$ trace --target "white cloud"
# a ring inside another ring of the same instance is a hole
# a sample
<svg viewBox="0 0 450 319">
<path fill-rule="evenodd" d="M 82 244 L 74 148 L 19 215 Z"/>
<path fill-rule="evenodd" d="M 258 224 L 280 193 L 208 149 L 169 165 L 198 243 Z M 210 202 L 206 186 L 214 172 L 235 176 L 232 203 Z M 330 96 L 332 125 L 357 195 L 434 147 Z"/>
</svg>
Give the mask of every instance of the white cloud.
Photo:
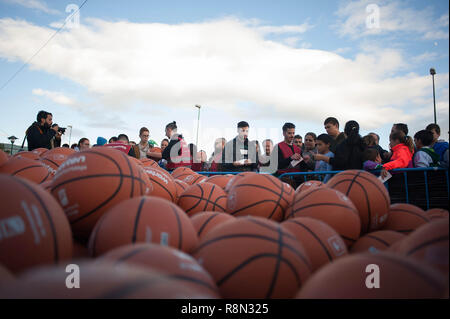
<svg viewBox="0 0 450 319">
<path fill-rule="evenodd" d="M 275 117 L 321 122 L 328 116 L 335 116 L 343 120 L 355 119 L 368 129 L 377 128 L 396 119 L 406 122 L 420 116 L 407 111 L 414 107 L 414 101 L 429 95 L 429 76 L 413 74 L 399 75 L 398 71 L 404 71 L 408 65 L 401 51 L 374 47 L 368 47 L 353 60 L 344 58 L 335 53 L 319 50 L 293 48 L 266 38 L 252 26 L 235 19 L 225 19 L 207 22 L 172 25 L 157 23 L 110 22 L 91 18 L 78 29 L 61 32 L 31 63 L 30 67 L 68 79 L 86 88 L 90 96 L 100 100 L 97 109 L 103 104 L 107 109 L 125 115 L 130 107 L 137 103 L 147 105 L 150 109 L 155 106 L 166 108 L 185 109 L 199 104 L 226 111 L 240 118 L 246 117 L 271 119 Z M 0 20 L 0 56 L 12 60 L 26 61 L 54 30 L 34 25 L 24 21 L 5 18 Z"/>
<path fill-rule="evenodd" d="M 310 23 L 306 22 L 300 25 L 293 25 L 271 26 L 260 26 L 256 27 L 257 31 L 263 34 L 272 34 L 301 33 L 299 34 L 304 33 L 313 28 L 315 26 L 308 24 Z"/>
<path fill-rule="evenodd" d="M 27 8 L 34 9 L 50 14 L 55 15 L 59 14 L 61 13 L 57 10 L 49 8 L 45 2 L 44 1 L 34 0 L 3 0 L 4 2 L 19 5 Z"/>
<path fill-rule="evenodd" d="M 428 7 L 422 10 L 407 7 L 407 3 L 400 1 L 393 1 L 381 0 L 376 3 L 379 9 L 379 27 L 368 28 L 366 24 L 367 19 L 374 11 L 370 10 L 366 11 L 368 5 L 373 4 L 373 0 L 344 1 L 336 13 L 338 20 L 334 27 L 340 36 L 349 36 L 353 38 L 358 38 L 370 35 L 383 34 L 398 32 L 417 34 L 421 35 L 424 40 L 449 39 L 448 27 L 448 12 L 441 16 L 437 21 L 434 17 L 434 11 L 432 7 Z"/>
<path fill-rule="evenodd" d="M 63 94 L 64 93 L 58 92 L 48 91 L 40 89 L 33 89 L 32 92 L 33 95 L 42 96 L 47 98 L 54 102 L 54 103 L 69 106 L 75 106 L 76 104 L 75 100 L 72 99 Z"/>
</svg>

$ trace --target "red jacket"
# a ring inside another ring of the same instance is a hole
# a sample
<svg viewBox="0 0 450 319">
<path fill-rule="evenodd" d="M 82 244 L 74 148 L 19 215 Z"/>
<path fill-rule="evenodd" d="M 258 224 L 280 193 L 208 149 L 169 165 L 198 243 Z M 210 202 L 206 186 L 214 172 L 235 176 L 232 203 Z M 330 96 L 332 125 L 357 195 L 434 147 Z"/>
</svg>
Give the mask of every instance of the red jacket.
<svg viewBox="0 0 450 319">
<path fill-rule="evenodd" d="M 401 143 L 402 144 L 398 144 L 392 148 L 392 153 L 391 161 L 383 165 L 383 169 L 389 170 L 401 168 L 405 168 L 412 167 L 412 161 L 413 153 L 411 153 L 409 149 L 406 145 Z"/>
</svg>

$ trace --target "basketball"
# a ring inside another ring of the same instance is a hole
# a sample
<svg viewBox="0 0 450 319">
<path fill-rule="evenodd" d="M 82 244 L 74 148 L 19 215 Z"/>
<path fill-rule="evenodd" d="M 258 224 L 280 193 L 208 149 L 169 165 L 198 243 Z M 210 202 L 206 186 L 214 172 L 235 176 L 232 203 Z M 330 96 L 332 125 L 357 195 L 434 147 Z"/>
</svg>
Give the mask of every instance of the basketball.
<svg viewBox="0 0 450 319">
<path fill-rule="evenodd" d="M 296 298 L 305 299 L 411 299 L 440 298 L 444 294 L 446 279 L 428 266 L 387 252 L 380 252 L 376 254 L 368 253 L 349 255 L 323 267 L 312 276 L 298 294 Z"/>
<path fill-rule="evenodd" d="M 258 174 L 254 172 L 243 172 L 233 176 L 229 181 L 224 189 L 227 194 L 231 189 L 234 183 L 238 181 L 240 179 L 246 176 Z"/>
<path fill-rule="evenodd" d="M 167 200 L 161 198 L 148 196 L 144 196 L 127 200 L 118 204 L 111 209 L 99 220 L 92 233 L 90 238 L 88 247 L 91 256 L 95 257 L 103 254 L 117 247 L 137 243 L 150 242 L 173 247 L 188 253 L 192 252 L 198 243 L 198 239 L 193 225 L 189 218 L 178 206 Z"/>
<path fill-rule="evenodd" d="M 110 208 L 124 200 L 135 197 L 146 195 L 152 191 L 151 183 L 142 169 L 130 161 L 128 156 L 122 152 L 114 149 L 99 147 L 71 155 L 58 171 L 53 180 L 51 191 L 53 195 L 60 203 L 69 219 L 74 234 L 81 239 L 89 238 L 91 231 L 101 216 Z"/>
<path fill-rule="evenodd" d="M 153 167 L 160 168 L 160 167 L 157 162 L 151 159 L 147 158 L 146 159 L 142 159 L 141 161 L 141 165 L 145 167 Z"/>
<path fill-rule="evenodd" d="M 177 198 L 177 188 L 174 180 L 172 176 L 166 171 L 162 169 L 153 167 L 144 167 L 144 170 L 151 182 L 153 187 L 153 191 L 149 195 L 163 198 L 168 200 L 172 202 L 176 202 Z"/>
<path fill-rule="evenodd" d="M 187 167 L 178 167 L 172 172 L 172 176 L 176 179 L 180 179 L 181 176 L 181 179 L 186 176 L 189 175 L 195 174 L 195 172 L 191 169 Z M 183 175 L 185 176 L 182 176 Z"/>
<path fill-rule="evenodd" d="M 176 188 L 177 200 L 176 202 L 178 202 L 178 200 L 181 195 L 189 186 L 188 184 L 180 180 L 176 179 L 174 180 Z"/>
<path fill-rule="evenodd" d="M 63 163 L 67 160 L 70 155 L 77 153 L 75 150 L 68 148 L 55 148 L 53 149 L 48 151 L 41 155 L 41 161 L 48 167 L 51 172 L 52 170 L 53 176 L 61 165 Z"/>
<path fill-rule="evenodd" d="M 361 234 L 368 233 L 377 230 L 382 229 L 386 221 L 389 212 L 390 204 L 390 199 L 388 191 L 382 182 L 372 174 L 364 171 L 351 170 L 340 173 L 331 178 L 327 183 L 327 187 L 335 189 L 348 196 L 358 210 L 361 220 Z"/>
<path fill-rule="evenodd" d="M 130 161 L 139 166 L 144 166 L 142 162 L 143 161 L 141 161 L 138 159 L 132 156 L 129 156 Z"/>
<path fill-rule="evenodd" d="M 22 152 L 17 153 L 12 157 L 15 158 L 19 158 L 17 157 L 23 158 L 27 158 L 33 160 L 39 160 L 40 158 L 41 157 L 37 154 L 33 152 L 28 152 L 24 151 Z"/>
<path fill-rule="evenodd" d="M 283 182 L 273 176 L 264 174 L 250 174 L 243 177 L 239 177 L 233 184 L 228 194 L 227 205 L 227 212 L 234 216 L 249 216 L 261 217 L 277 221 L 281 221 L 284 217 L 285 211 L 292 201 L 294 197 L 294 192 L 292 188 L 287 188 Z"/>
<path fill-rule="evenodd" d="M 53 176 L 45 166 L 39 161 L 32 160 L 27 158 L 14 157 L 0 167 L 0 174 L 6 174 L 10 175 L 24 178 L 37 184 L 40 184 L 51 179 Z"/>
<path fill-rule="evenodd" d="M 51 193 L 52 180 L 48 180 L 40 184 L 39 185 L 44 189 L 50 193 Z"/>
<path fill-rule="evenodd" d="M 197 232 L 199 239 L 202 239 L 206 234 L 219 225 L 230 220 L 234 220 L 236 218 L 226 213 L 212 212 L 201 212 L 191 217 L 191 220 Z"/>
<path fill-rule="evenodd" d="M 421 226 L 402 241 L 397 248 L 396 251 L 405 256 L 407 256 L 426 263 L 440 270 L 444 275 L 448 276 L 449 272 L 449 218 L 436 220 Z"/>
<path fill-rule="evenodd" d="M 190 185 L 193 185 L 202 183 L 208 179 L 207 177 L 200 174 L 195 173 L 193 174 L 181 175 L 177 178 Z"/>
<path fill-rule="evenodd" d="M 89 254 L 89 252 L 86 246 L 76 241 L 74 241 L 73 252 L 73 260 L 88 259 L 92 257 Z"/>
<path fill-rule="evenodd" d="M 360 218 L 357 210 L 350 199 L 340 192 L 336 190 L 326 187 L 315 187 L 307 191 L 296 194 L 293 203 L 287 211 L 286 218 L 305 217 L 309 217 L 323 221 L 334 229 L 344 240 L 348 248 L 360 237 Z"/>
<path fill-rule="evenodd" d="M 48 153 L 49 149 L 43 148 L 37 148 L 39 149 L 35 149 L 32 151 L 31 152 L 38 155 L 38 156 L 42 157 L 42 155 L 44 155 L 47 151 Z"/>
<path fill-rule="evenodd" d="M 214 295 L 219 299 L 219 293 L 216 285 L 210 274 L 203 269 L 193 257 L 176 249 L 170 247 L 148 243 L 123 246 L 111 251 L 101 257 L 100 261 L 106 261 L 113 262 L 117 265 L 127 264 L 139 266 L 151 270 L 155 270 L 178 280 L 185 286 L 194 288 L 198 291 L 202 291 L 207 295 Z"/>
<path fill-rule="evenodd" d="M 407 237 L 405 235 L 398 232 L 387 230 L 378 231 L 367 234 L 358 239 L 358 241 L 351 247 L 350 252 L 353 253 L 358 253 L 367 252 L 376 253 L 379 251 L 386 250 L 394 244 L 403 239 Z"/>
<path fill-rule="evenodd" d="M 280 225 L 291 232 L 299 241 L 303 246 L 311 262 L 313 272 L 315 271 L 324 265 L 340 257 L 347 255 L 348 251 L 345 243 L 338 233 L 327 224 L 319 220 L 307 217 L 291 218 Z"/>
<path fill-rule="evenodd" d="M 169 276 L 155 270 L 144 268 L 134 265 L 123 264 L 117 265 L 111 262 L 74 261 L 78 268 L 66 268 L 67 265 L 56 267 L 46 267 L 34 269 L 15 281 L 4 285 L 0 287 L 0 298 L 15 299 L 207 299 L 216 297 L 216 295 L 208 294 L 203 291 L 199 291 L 192 286 L 186 285 L 184 280 Z M 75 278 L 75 273 L 79 274 L 79 282 Z M 68 289 L 66 284 L 72 285 L 73 289 Z M 79 283 L 78 289 L 74 287 Z"/>
<path fill-rule="evenodd" d="M 309 259 L 300 243 L 292 234 L 277 223 L 263 218 L 247 217 L 242 217 L 235 220 L 227 222 L 211 231 L 201 240 L 197 249 L 193 255 L 197 260 L 213 277 L 220 291 L 221 296 L 226 299 L 292 298 L 296 292 L 309 277 L 312 269 Z"/>
<path fill-rule="evenodd" d="M 309 180 L 311 181 L 307 181 L 298 186 L 296 190 L 296 193 L 300 193 L 308 190 L 315 187 L 323 187 L 327 185 L 323 183 L 324 182 L 313 180 Z"/>
<path fill-rule="evenodd" d="M 216 176 L 212 176 L 207 179 L 206 182 L 215 184 L 225 190 L 226 187 L 228 183 L 234 176 L 232 175 L 214 175 Z"/>
<path fill-rule="evenodd" d="M 6 163 L 9 159 L 7 154 L 4 151 L 0 150 L 0 167 Z"/>
<path fill-rule="evenodd" d="M 19 273 L 30 267 L 46 264 L 56 264 L 68 260 L 72 257 L 72 233 L 66 217 L 62 209 L 53 197 L 39 186 L 27 180 L 17 177 L 0 174 L 0 200 L 3 206 L 0 212 L 0 263 L 14 273 Z"/>
<path fill-rule="evenodd" d="M 14 280 L 15 278 L 13 274 L 10 271 L 0 264 L 0 285 L 6 284 L 6 282 L 9 282 Z"/>
<path fill-rule="evenodd" d="M 389 215 L 386 223 L 383 230 L 391 230 L 399 232 L 406 234 L 410 233 L 422 225 L 429 222 L 430 220 L 422 209 L 416 206 L 409 204 L 392 204 L 390 210 Z"/>
<path fill-rule="evenodd" d="M 427 217 L 431 220 L 446 218 L 449 218 L 449 214 L 448 210 L 438 208 L 434 208 L 427 211 L 426 212 Z"/>
<path fill-rule="evenodd" d="M 227 196 L 225 192 L 218 186 L 214 184 L 204 182 L 200 184 L 196 184 L 189 187 L 182 193 L 178 200 L 178 204 L 190 217 L 200 212 L 210 211 L 213 212 L 225 212 L 227 203 Z"/>
</svg>

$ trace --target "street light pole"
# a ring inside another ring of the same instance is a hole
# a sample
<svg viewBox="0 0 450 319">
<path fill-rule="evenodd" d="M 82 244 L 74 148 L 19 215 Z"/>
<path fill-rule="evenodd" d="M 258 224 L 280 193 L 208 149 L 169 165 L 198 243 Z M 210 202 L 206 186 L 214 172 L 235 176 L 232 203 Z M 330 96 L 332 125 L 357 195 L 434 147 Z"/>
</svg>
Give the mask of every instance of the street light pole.
<svg viewBox="0 0 450 319">
<path fill-rule="evenodd" d="M 201 106 L 199 105 L 195 105 L 196 108 L 198 108 L 198 117 L 197 130 L 196 145 L 198 149 L 198 142 L 199 130 L 200 114 Z"/>
<path fill-rule="evenodd" d="M 71 139 L 72 129 L 72 125 L 68 125 L 69 129 L 70 127 L 69 140 L 69 148 L 71 145 Z"/>
<path fill-rule="evenodd" d="M 433 87 L 433 94 L 434 112 L 434 124 L 437 124 L 436 105 L 435 94 L 435 86 L 434 75 L 436 74 L 436 70 L 433 68 L 430 69 L 430 74 L 432 75 Z"/>
<path fill-rule="evenodd" d="M 7 138 L 10 140 L 11 144 L 11 149 L 10 153 L 12 157 L 13 154 L 13 146 L 15 142 L 18 138 L 14 136 L 11 136 Z"/>
</svg>

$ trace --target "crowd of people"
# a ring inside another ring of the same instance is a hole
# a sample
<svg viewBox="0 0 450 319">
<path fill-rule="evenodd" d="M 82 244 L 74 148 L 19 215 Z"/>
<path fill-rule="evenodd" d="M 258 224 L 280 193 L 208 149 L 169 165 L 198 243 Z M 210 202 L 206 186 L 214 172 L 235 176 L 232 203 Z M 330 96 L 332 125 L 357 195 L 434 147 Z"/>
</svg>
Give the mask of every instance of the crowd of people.
<svg viewBox="0 0 450 319">
<path fill-rule="evenodd" d="M 165 132 L 166 138 L 162 140 L 158 148 L 156 141 L 150 140 L 150 130 L 144 127 L 139 130 L 139 143 L 131 142 L 126 134 L 121 134 L 108 140 L 102 137 L 98 137 L 95 145 L 91 145 L 89 138 L 83 138 L 71 147 L 78 151 L 83 151 L 93 147 L 110 147 L 118 149 L 140 160 L 149 158 L 157 162 L 163 168 L 170 171 L 182 166 L 189 167 L 195 171 L 228 172 L 226 171 L 239 172 L 250 171 L 274 174 L 278 176 L 289 172 L 324 172 L 354 169 L 362 169 L 370 171 L 380 171 L 381 176 L 386 176 L 388 171 L 400 168 L 427 167 L 441 167 L 448 168 L 449 143 L 440 139 L 440 127 L 436 124 L 431 124 L 414 134 L 413 139 L 409 134 L 408 125 L 401 123 L 394 124 L 390 133 L 389 150 L 385 150 L 379 145 L 380 137 L 377 133 L 371 133 L 364 137 L 360 136 L 360 125 L 355 121 L 348 121 L 341 133 L 339 120 L 331 116 L 324 121 L 325 133 L 318 135 L 310 131 L 303 137 L 296 134 L 296 126 L 292 123 L 286 123 L 282 128 L 284 140 L 276 144 L 270 138 L 260 142 L 248 140 L 250 125 L 244 121 L 237 123 L 237 136 L 228 142 L 225 138 L 217 138 L 214 143 L 214 151 L 209 158 L 204 150 L 197 150 L 196 145 L 187 143 L 178 130 L 176 122 L 172 122 L 166 125 Z M 61 132 L 58 126 L 53 124 L 51 113 L 40 111 L 36 121 L 27 131 L 28 149 L 60 147 L 61 143 Z M 323 180 L 327 181 L 332 175 L 326 174 Z M 70 147 L 67 143 L 62 147 Z"/>
</svg>

